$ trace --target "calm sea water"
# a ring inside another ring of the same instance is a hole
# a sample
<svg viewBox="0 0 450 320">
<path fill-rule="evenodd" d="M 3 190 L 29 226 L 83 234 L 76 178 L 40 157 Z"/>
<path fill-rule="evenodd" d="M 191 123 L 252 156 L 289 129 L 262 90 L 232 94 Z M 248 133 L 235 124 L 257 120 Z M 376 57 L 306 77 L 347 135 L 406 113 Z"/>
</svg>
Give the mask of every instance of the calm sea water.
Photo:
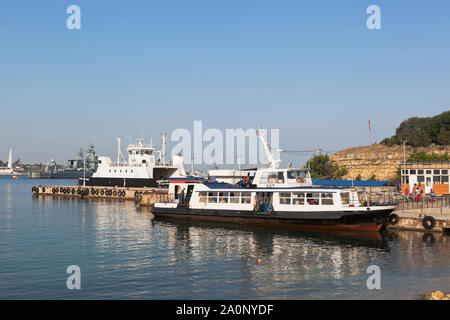
<svg viewBox="0 0 450 320">
<path fill-rule="evenodd" d="M 363 233 L 348 235 L 329 233 L 216 224 L 193 223 L 154 219 L 148 208 L 137 208 L 133 202 L 104 200 L 79 200 L 31 195 L 31 187 L 36 184 L 59 185 L 74 184 L 74 181 L 0 179 L 0 299 L 419 299 L 421 295 L 438 289 L 450 293 L 450 235 L 404 231 L 387 231 L 380 235 Z M 66 267 L 77 264 L 81 270 L 81 290 L 68 290 L 66 284 L 67 278 Z M 370 264 L 381 267 L 381 290 L 367 290 L 367 268 Z"/>
</svg>

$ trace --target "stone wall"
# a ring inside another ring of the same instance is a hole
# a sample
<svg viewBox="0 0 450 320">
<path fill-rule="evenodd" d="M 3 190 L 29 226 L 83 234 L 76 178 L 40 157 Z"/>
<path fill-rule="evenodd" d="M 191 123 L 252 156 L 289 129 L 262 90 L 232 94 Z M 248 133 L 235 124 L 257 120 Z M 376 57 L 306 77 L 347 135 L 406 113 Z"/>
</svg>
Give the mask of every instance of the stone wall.
<svg viewBox="0 0 450 320">
<path fill-rule="evenodd" d="M 373 145 L 367 146 L 355 147 L 338 151 L 329 158 L 340 166 L 344 166 L 348 168 L 348 174 L 342 179 L 349 179 L 356 178 L 360 173 L 362 180 L 366 180 L 375 174 L 377 180 L 391 180 L 395 178 L 398 166 L 403 165 L 403 145 L 397 145 L 390 147 L 383 145 Z M 412 153 L 424 151 L 429 154 L 433 153 L 440 154 L 450 153 L 450 146 L 441 147 L 443 146 L 430 145 L 432 146 L 414 148 L 406 145 L 406 160 Z"/>
</svg>

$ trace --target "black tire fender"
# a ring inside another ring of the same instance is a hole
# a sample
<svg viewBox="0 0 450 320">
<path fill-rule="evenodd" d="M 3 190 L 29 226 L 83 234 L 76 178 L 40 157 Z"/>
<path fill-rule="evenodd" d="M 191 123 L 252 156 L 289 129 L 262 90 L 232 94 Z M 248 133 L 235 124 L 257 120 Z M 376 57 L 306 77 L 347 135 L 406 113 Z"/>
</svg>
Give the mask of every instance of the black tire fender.
<svg viewBox="0 0 450 320">
<path fill-rule="evenodd" d="M 434 228 L 436 224 L 436 221 L 434 217 L 430 216 L 425 216 L 423 220 L 423 227 L 428 230 L 430 230 Z"/>
<path fill-rule="evenodd" d="M 399 220 L 400 219 L 398 215 L 394 213 L 393 213 L 389 215 L 389 224 L 394 225 L 398 224 Z"/>
</svg>

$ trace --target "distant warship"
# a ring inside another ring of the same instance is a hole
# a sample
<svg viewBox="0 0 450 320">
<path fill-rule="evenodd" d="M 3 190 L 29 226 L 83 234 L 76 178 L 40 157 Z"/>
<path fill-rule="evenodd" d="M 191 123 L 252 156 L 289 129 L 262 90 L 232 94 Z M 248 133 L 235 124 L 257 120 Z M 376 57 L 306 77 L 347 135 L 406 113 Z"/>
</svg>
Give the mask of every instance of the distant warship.
<svg viewBox="0 0 450 320">
<path fill-rule="evenodd" d="M 89 144 L 86 157 L 85 158 L 83 150 L 80 150 L 79 155 L 79 159 L 72 160 L 68 160 L 67 166 L 62 168 L 56 164 L 56 162 L 52 159 L 48 162 L 43 172 L 39 172 L 29 173 L 28 177 L 32 179 L 77 179 L 84 176 L 91 177 L 97 168 L 98 162 L 98 158 L 96 155 L 93 144 Z"/>
</svg>

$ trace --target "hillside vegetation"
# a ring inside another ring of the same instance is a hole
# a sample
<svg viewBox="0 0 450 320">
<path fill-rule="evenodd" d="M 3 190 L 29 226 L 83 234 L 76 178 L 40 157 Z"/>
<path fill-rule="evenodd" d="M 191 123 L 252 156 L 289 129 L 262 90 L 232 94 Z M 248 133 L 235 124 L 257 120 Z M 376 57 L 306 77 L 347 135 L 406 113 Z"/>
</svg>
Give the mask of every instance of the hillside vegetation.
<svg viewBox="0 0 450 320">
<path fill-rule="evenodd" d="M 402 122 L 396 130 L 396 134 L 390 138 L 386 138 L 380 143 L 388 146 L 399 145 L 405 139 L 407 144 L 413 147 L 426 147 L 433 143 L 442 146 L 450 145 L 450 111 L 447 111 L 433 117 L 412 117 Z"/>
</svg>

